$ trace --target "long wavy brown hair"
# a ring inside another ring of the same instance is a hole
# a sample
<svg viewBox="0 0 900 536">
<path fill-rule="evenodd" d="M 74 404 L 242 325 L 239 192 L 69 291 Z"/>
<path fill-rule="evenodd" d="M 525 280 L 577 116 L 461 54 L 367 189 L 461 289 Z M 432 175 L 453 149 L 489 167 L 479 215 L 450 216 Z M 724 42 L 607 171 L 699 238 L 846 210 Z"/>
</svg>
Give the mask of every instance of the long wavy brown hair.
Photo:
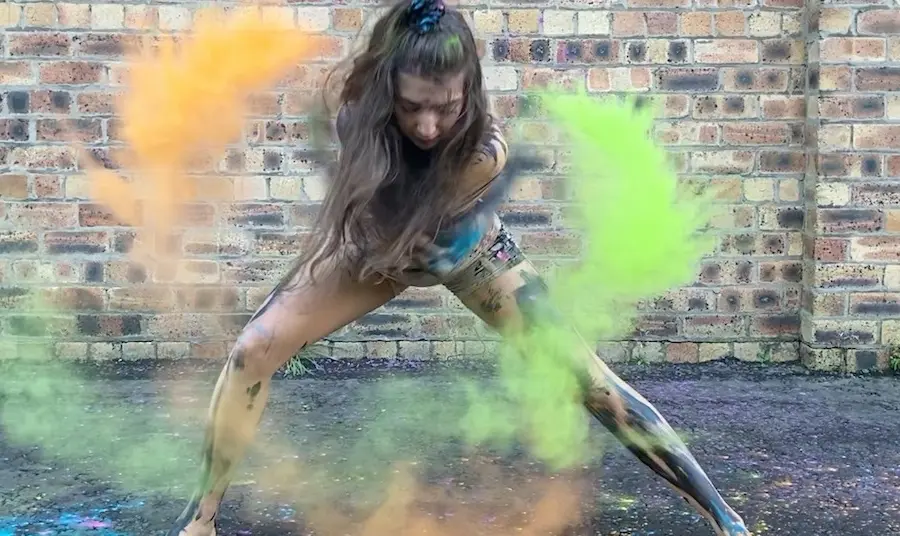
<svg viewBox="0 0 900 536">
<path fill-rule="evenodd" d="M 337 161 L 330 166 L 327 190 L 311 240 L 304 250 L 300 263 L 310 262 L 311 273 L 319 262 L 326 259 L 335 260 L 356 279 L 392 277 L 412 265 L 414 250 L 424 237 L 433 237 L 458 200 L 459 177 L 470 162 L 490 123 L 487 101 L 475 39 L 462 14 L 448 6 L 437 25 L 429 32 L 419 33 L 407 23 L 408 0 L 396 3 L 374 24 L 368 43 L 359 54 L 348 59 L 349 67 L 339 93 L 337 130 L 340 146 Z M 401 155 L 402 136 L 393 119 L 397 79 L 399 73 L 434 79 L 463 74 L 465 95 L 462 114 L 446 141 L 441 143 L 425 172 L 411 173 Z"/>
</svg>

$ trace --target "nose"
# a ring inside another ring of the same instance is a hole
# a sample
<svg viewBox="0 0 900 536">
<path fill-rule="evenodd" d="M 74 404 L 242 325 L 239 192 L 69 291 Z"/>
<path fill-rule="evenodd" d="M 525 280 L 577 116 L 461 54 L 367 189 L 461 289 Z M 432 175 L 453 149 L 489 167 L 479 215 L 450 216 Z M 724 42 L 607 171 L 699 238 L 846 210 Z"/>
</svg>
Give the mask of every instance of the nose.
<svg viewBox="0 0 900 536">
<path fill-rule="evenodd" d="M 421 138 L 427 140 L 437 137 L 438 132 L 437 125 L 437 121 L 433 114 L 425 114 L 419 118 L 416 128 L 416 134 Z"/>
</svg>

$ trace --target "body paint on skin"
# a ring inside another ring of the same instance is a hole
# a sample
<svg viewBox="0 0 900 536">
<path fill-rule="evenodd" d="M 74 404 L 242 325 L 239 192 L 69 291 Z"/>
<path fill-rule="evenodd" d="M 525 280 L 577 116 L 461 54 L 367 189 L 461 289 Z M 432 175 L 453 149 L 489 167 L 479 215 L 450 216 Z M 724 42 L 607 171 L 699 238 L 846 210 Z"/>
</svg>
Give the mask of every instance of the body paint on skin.
<svg viewBox="0 0 900 536">
<path fill-rule="evenodd" d="M 254 404 L 257 397 L 261 388 L 261 382 L 258 381 L 246 390 L 247 394 L 249 395 L 250 399 L 247 409 L 250 410 L 254 409 Z"/>
<path fill-rule="evenodd" d="M 616 437 L 642 462 L 671 485 L 687 502 L 706 514 L 707 519 L 723 534 L 731 535 L 746 534 L 742 522 L 735 517 L 701 467 L 660 414 L 626 385 L 613 380 L 611 389 L 587 385 L 586 409 Z M 617 402 L 622 406 L 619 416 L 610 406 Z"/>
<path fill-rule="evenodd" d="M 744 534 L 741 521 L 736 519 L 708 477 L 680 439 L 657 411 L 622 381 L 612 376 L 596 378 L 587 370 L 580 370 L 579 375 L 585 408 L 644 464 L 664 479 L 690 504 L 707 517 L 722 534 Z M 514 291 L 514 297 L 523 317 L 526 329 L 534 329 L 548 322 L 558 323 L 560 319 L 549 300 L 549 287 L 539 275 L 528 272 L 522 272 L 523 284 Z"/>
</svg>

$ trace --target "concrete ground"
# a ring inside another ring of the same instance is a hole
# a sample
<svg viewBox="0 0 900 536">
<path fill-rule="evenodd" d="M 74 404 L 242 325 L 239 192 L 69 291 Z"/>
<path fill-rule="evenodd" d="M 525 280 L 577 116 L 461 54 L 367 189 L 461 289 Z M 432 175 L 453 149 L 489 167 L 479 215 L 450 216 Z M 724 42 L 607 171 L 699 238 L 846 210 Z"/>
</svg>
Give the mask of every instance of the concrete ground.
<svg viewBox="0 0 900 536">
<path fill-rule="evenodd" d="M 220 535 L 413 535 L 467 536 L 471 534 L 668 535 L 712 535 L 707 525 L 651 473 L 590 420 L 589 457 L 560 472 L 535 460 L 519 442 L 467 448 L 460 431 L 467 399 L 462 377 L 481 394 L 498 392 L 494 371 L 481 364 L 456 369 L 438 365 L 360 362 L 354 365 L 330 364 L 306 378 L 276 380 L 258 441 L 229 491 L 220 519 Z M 653 402 L 683 436 L 722 492 L 758 535 L 900 535 L 900 381 L 894 377 L 817 376 L 790 365 L 764 366 L 723 362 L 690 366 L 616 367 L 620 374 Z M 160 534 L 179 513 L 193 483 L 204 412 L 217 370 L 208 364 L 182 363 L 176 366 L 133 364 L 73 371 L 1 367 L 3 424 L 0 452 L 0 536 L 90 534 L 111 536 Z M 561 420 L 550 419 L 545 433 L 558 433 Z"/>
</svg>

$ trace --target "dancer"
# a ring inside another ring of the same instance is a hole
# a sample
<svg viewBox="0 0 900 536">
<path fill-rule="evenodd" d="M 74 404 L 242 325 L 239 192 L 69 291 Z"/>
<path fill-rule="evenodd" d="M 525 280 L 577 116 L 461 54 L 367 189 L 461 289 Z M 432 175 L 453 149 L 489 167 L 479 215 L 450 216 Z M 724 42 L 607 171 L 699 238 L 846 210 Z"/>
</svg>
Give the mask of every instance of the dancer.
<svg viewBox="0 0 900 536">
<path fill-rule="evenodd" d="M 508 148 L 489 110 L 475 40 L 462 14 L 437 0 L 401 0 L 376 22 L 367 48 L 356 58 L 342 86 L 336 128 L 341 148 L 311 242 L 242 330 L 217 382 L 210 406 L 199 485 L 168 536 L 214 536 L 215 520 L 232 472 L 256 433 L 274 373 L 304 346 L 312 344 L 391 300 L 409 286 L 444 285 L 484 322 L 503 335 L 528 329 L 547 294 L 544 282 L 505 229 L 496 212 L 516 167 L 530 164 L 507 158 Z M 749 535 L 739 515 L 727 504 L 665 419 L 646 400 L 616 376 L 585 343 L 575 358 L 587 375 L 584 404 L 587 410 L 710 522 L 717 535 Z"/>
</svg>

